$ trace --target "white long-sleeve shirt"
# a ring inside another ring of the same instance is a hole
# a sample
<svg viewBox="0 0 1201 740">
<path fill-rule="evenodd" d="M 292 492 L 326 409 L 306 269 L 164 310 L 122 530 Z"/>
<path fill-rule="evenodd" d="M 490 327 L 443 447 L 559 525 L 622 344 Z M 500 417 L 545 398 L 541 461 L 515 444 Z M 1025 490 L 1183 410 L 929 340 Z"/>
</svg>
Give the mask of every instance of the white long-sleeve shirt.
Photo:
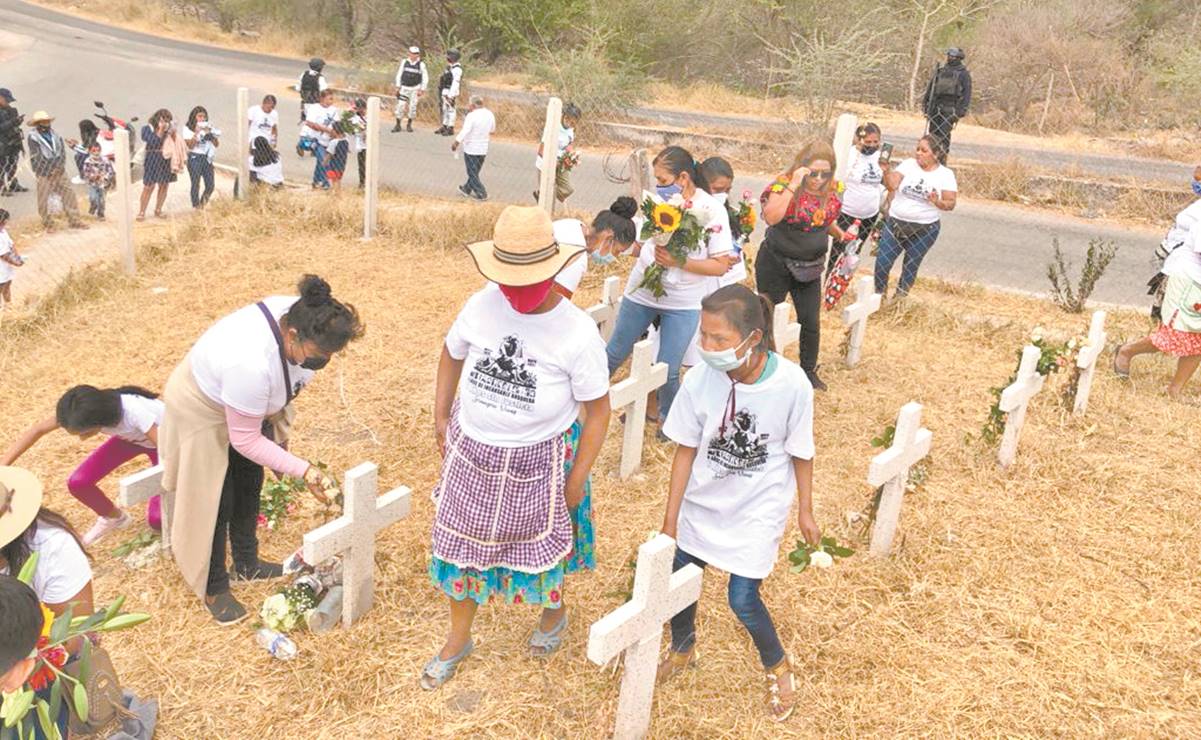
<svg viewBox="0 0 1201 740">
<path fill-rule="evenodd" d="M 463 126 L 456 139 L 460 144 L 464 153 L 475 156 L 487 155 L 491 134 L 495 132 L 496 122 L 494 114 L 486 108 L 481 107 L 469 112 L 464 119 Z"/>
<path fill-rule="evenodd" d="M 442 96 L 449 98 L 457 98 L 460 93 L 461 80 L 463 72 L 462 68 L 459 64 L 455 64 L 451 67 L 452 81 L 450 87 L 443 91 Z"/>
<path fill-rule="evenodd" d="M 417 89 L 424 91 L 427 89 L 429 80 L 428 69 L 424 61 L 419 59 L 418 63 L 421 75 L 421 81 Z M 402 85 L 402 77 L 405 69 L 405 65 L 408 60 L 406 59 L 399 64 L 395 77 L 395 87 L 399 88 L 407 86 Z"/>
</svg>

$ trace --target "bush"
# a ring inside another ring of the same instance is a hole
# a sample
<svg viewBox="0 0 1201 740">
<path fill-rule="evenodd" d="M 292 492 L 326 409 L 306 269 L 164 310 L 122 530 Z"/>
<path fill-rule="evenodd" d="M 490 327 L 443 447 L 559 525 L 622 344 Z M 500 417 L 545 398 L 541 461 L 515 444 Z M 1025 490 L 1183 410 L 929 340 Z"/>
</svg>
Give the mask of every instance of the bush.
<svg viewBox="0 0 1201 740">
<path fill-rule="evenodd" d="M 1052 288 L 1052 298 L 1057 306 L 1069 313 L 1080 313 L 1084 310 L 1085 304 L 1106 269 L 1115 256 L 1118 247 L 1114 242 L 1098 238 L 1090 239 L 1084 266 L 1077 284 L 1073 289 L 1066 262 L 1057 237 L 1052 239 L 1054 262 L 1048 264 L 1047 272 Z"/>
<path fill-rule="evenodd" d="M 636 104 L 645 84 L 645 77 L 639 70 L 611 61 L 605 54 L 605 40 L 603 36 L 592 34 L 584 45 L 566 49 L 551 49 L 548 45 L 538 50 L 535 57 L 528 65 L 528 72 L 537 80 L 550 88 L 551 93 L 562 98 L 564 102 L 574 102 L 587 115 L 631 107 Z"/>
</svg>

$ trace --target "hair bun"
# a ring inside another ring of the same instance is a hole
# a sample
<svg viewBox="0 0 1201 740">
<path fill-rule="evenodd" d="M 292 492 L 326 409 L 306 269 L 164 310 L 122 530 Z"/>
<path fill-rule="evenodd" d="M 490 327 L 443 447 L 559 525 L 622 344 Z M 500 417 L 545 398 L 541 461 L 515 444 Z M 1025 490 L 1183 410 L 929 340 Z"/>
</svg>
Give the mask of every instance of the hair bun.
<svg viewBox="0 0 1201 740">
<path fill-rule="evenodd" d="M 616 215 L 623 218 L 632 219 L 638 211 L 638 204 L 632 197 L 626 196 L 619 197 L 611 206 L 609 210 Z"/>
<path fill-rule="evenodd" d="M 332 303 L 332 292 L 328 283 L 318 275 L 306 274 L 301 280 L 298 287 L 303 302 L 308 306 L 315 307 Z"/>
</svg>

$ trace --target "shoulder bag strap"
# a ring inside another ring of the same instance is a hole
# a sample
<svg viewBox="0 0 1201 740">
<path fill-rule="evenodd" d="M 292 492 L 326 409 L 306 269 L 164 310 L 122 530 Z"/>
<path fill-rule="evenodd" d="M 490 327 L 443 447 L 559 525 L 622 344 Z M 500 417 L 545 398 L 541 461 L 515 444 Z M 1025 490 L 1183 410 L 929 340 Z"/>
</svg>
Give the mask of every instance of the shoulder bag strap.
<svg viewBox="0 0 1201 740">
<path fill-rule="evenodd" d="M 286 388 L 286 400 L 285 405 L 290 404 L 295 397 L 292 386 L 288 364 L 289 364 L 284 351 L 282 334 L 277 321 L 266 306 L 264 302 L 261 301 L 256 304 L 263 314 L 267 321 L 272 331 L 276 342 Z"/>
</svg>

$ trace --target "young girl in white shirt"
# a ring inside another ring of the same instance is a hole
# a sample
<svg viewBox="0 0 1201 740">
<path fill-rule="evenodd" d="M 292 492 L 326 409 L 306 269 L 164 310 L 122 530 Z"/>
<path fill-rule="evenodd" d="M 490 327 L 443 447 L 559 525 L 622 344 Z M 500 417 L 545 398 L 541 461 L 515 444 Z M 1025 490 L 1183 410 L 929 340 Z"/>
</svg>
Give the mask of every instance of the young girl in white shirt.
<svg viewBox="0 0 1201 740">
<path fill-rule="evenodd" d="M 91 545 L 112 531 L 126 527 L 131 521 L 128 514 L 107 497 L 98 484 L 119 467 L 144 454 L 151 465 L 158 464 L 157 438 L 165 407 L 155 393 L 137 386 L 125 386 L 113 389 L 101 389 L 88 385 L 79 385 L 68 390 L 58 401 L 54 415 L 28 428 L 0 458 L 0 465 L 11 465 L 46 434 L 61 428 L 84 441 L 102 433 L 109 437 L 73 471 L 67 482 L 69 493 L 97 514 L 97 521 L 82 538 L 83 545 Z M 148 504 L 147 521 L 154 530 L 161 526 L 160 499 L 155 495 Z"/>
<path fill-rule="evenodd" d="M 707 297 L 702 304 L 700 353 L 704 363 L 687 374 L 662 431 L 678 445 L 672 465 L 669 496 L 662 531 L 677 540 L 674 571 L 691 563 L 703 568 L 710 564 L 729 573 L 729 604 L 753 639 L 767 674 L 771 717 L 778 722 L 789 718 L 796 703 L 796 685 L 789 661 L 758 590 L 771 571 L 795 499 L 799 532 L 812 544 L 820 543 L 820 531 L 812 514 L 812 479 L 814 448 L 812 432 L 813 390 L 802 368 L 774 352 L 771 337 L 772 303 L 740 284 L 725 286 Z M 665 681 L 694 660 L 696 607 L 695 603 L 671 619 L 672 643 L 668 656 L 659 666 L 658 680 Z"/>
</svg>

